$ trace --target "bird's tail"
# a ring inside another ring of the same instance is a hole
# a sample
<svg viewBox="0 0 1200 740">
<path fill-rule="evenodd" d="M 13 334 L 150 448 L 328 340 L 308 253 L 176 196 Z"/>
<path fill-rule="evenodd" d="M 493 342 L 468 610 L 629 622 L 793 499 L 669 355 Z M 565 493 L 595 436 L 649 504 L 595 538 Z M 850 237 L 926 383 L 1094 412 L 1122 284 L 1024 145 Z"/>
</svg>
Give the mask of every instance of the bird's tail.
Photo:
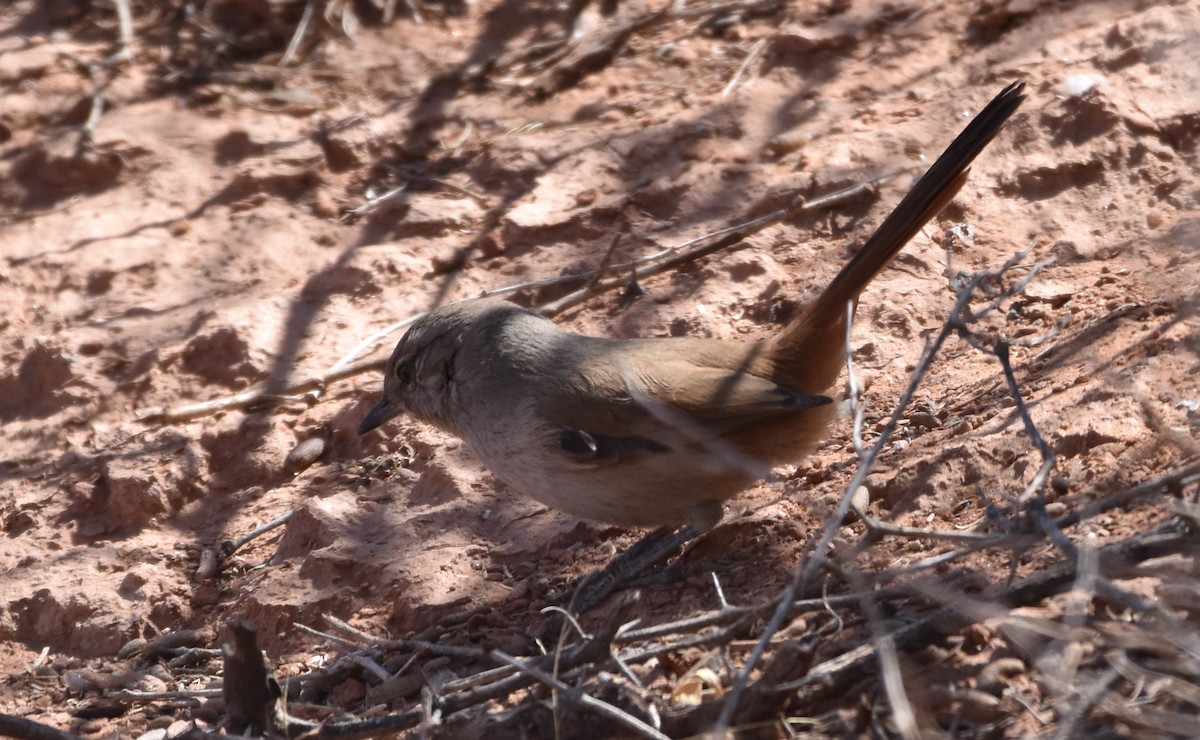
<svg viewBox="0 0 1200 740">
<path fill-rule="evenodd" d="M 920 229 L 946 206 L 965 182 L 970 164 L 996 135 L 1024 99 L 1024 82 L 1017 81 L 1007 86 L 971 121 L 906 195 L 862 248 L 800 316 L 773 338 L 773 352 L 777 367 L 788 375 L 827 386 L 835 380 L 841 364 L 841 344 L 848 301 L 853 300 L 916 234 Z M 827 354 L 837 352 L 837 364 L 829 365 Z M 832 367 L 832 378 L 824 379 L 826 367 Z"/>
</svg>

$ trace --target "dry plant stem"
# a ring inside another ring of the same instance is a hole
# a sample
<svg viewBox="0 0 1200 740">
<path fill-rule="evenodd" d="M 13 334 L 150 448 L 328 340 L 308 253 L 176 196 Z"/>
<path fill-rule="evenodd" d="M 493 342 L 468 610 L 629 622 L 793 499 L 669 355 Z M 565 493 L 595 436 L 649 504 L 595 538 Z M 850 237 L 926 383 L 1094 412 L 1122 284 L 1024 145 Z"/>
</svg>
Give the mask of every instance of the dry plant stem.
<svg viewBox="0 0 1200 740">
<path fill-rule="evenodd" d="M 458 658 L 477 659 L 487 659 L 489 650 L 446 645 L 415 639 L 399 639 L 379 638 L 356 629 L 347 623 L 328 613 L 323 618 L 337 630 L 349 635 L 360 643 L 373 648 L 419 652 Z"/>
<path fill-rule="evenodd" d="M 387 737 L 389 734 L 402 732 L 416 727 L 429 718 L 424 708 L 418 708 L 396 715 L 386 715 L 368 720 L 321 725 L 316 732 L 303 735 L 309 740 L 355 740 L 359 738 Z"/>
<path fill-rule="evenodd" d="M 340 369 L 359 366 L 350 364 L 353 359 L 388 336 L 411 325 L 424 316 L 426 312 L 421 312 L 388 326 L 368 336 L 342 357 L 330 368 L 329 372 L 334 372 Z"/>
<path fill-rule="evenodd" d="M 302 623 L 296 622 L 293 626 L 300 631 L 328 641 L 337 645 L 341 645 L 353 649 L 363 649 L 365 646 L 350 639 L 319 630 Z"/>
<path fill-rule="evenodd" d="M 498 660 L 514 667 L 520 672 L 555 690 L 556 694 L 571 702 L 592 710 L 622 725 L 640 737 L 652 738 L 654 740 L 671 740 L 651 726 L 614 706 L 590 696 L 580 689 L 569 686 L 552 676 L 532 666 L 523 663 L 497 649 L 491 654 Z"/>
<path fill-rule="evenodd" d="M 693 634 L 698 630 L 706 627 L 737 622 L 747 618 L 756 618 L 772 611 L 778 603 L 773 599 L 766 603 L 741 607 L 733 606 L 695 617 L 639 629 L 626 629 L 617 633 L 614 643 L 622 645 L 659 638 L 674 634 Z M 825 610 L 830 607 L 852 606 L 858 604 L 862 595 L 857 593 L 813 599 L 799 600 L 792 603 L 790 616 L 794 617 L 806 612 Z M 910 588 L 885 588 L 873 592 L 877 597 L 886 599 L 903 597 L 912 593 Z"/>
<path fill-rule="evenodd" d="M 963 317 L 967 314 L 970 301 L 979 285 L 986 280 L 998 280 L 1033 248 L 1033 244 L 1005 262 L 998 271 L 977 274 L 959 293 L 954 306 L 935 339 L 926 348 L 917 367 L 910 376 L 909 383 L 875 443 L 861 460 L 856 473 L 848 485 L 835 511 L 828 517 L 823 533 L 807 563 L 796 568 L 792 582 L 784 589 L 785 601 L 790 602 L 803 585 L 811 583 L 826 563 L 830 544 L 850 508 L 852 496 L 865 481 L 875 460 L 889 441 L 900 419 L 945 341 L 952 333 L 958 333 L 965 324 Z M 760 638 L 759 646 L 753 651 L 735 678 L 716 728 L 717 732 L 726 732 L 748 683 L 748 678 L 775 632 L 781 628 L 786 614 L 782 603 Z M 999 302 L 993 302 L 992 307 L 998 306 Z"/>
<path fill-rule="evenodd" d="M 308 0 L 306 4 L 300 20 L 287 48 L 278 63 L 278 66 L 289 66 L 293 61 L 298 53 L 300 45 L 306 33 L 311 20 L 315 5 L 315 0 Z"/>
<path fill-rule="evenodd" d="M 405 4 L 412 16 L 413 20 L 416 24 L 424 24 L 424 18 L 421 9 L 422 5 L 420 0 L 405 0 Z"/>
<path fill-rule="evenodd" d="M 115 7 L 118 23 L 120 42 L 120 48 L 114 56 L 113 60 L 125 61 L 132 60 L 135 52 L 135 45 L 132 15 L 129 4 L 129 0 L 112 0 Z"/>
<path fill-rule="evenodd" d="M 1200 707 L 1200 688 L 1189 682 L 1181 680 L 1178 676 L 1154 670 L 1138 664 L 1130 659 L 1128 651 L 1123 649 L 1115 649 L 1106 653 L 1105 660 L 1130 683 L 1147 685 L 1153 683 L 1180 699 L 1196 707 Z"/>
<path fill-rule="evenodd" d="M 1067 710 L 1052 737 L 1057 739 L 1066 740 L 1077 736 L 1075 730 L 1079 722 L 1107 691 L 1108 686 L 1121 676 L 1114 668 L 1110 668 L 1076 692 L 1071 701 L 1067 702 Z"/>
<path fill-rule="evenodd" d="M 1046 511 L 1044 496 L 1045 486 L 1056 462 L 1054 453 L 1037 428 L 1030 415 L 1011 365 L 1008 343 L 1002 341 L 997 342 L 993 351 L 1000 363 L 1017 411 L 1023 423 L 1026 433 L 1042 458 L 1042 464 L 1021 498 L 1022 503 L 1033 499 L 1033 514 L 1040 528 L 1057 547 L 1070 557 L 1079 554 L 1077 549 Z"/>
<path fill-rule="evenodd" d="M 346 221 L 352 216 L 360 216 L 373 210 L 383 203 L 400 196 L 407 191 L 411 183 L 405 182 L 377 196 L 369 199 L 361 205 L 348 211 L 341 217 L 340 221 Z"/>
<path fill-rule="evenodd" d="M 721 98 L 724 99 L 730 95 L 740 82 L 749 67 L 765 48 L 769 37 L 762 37 L 754 44 L 734 75 L 723 89 L 721 93 Z"/>
<path fill-rule="evenodd" d="M 143 704 L 157 702 L 187 702 L 199 705 L 202 699 L 220 696 L 223 690 L 219 688 L 176 691 L 154 691 L 118 690 L 107 693 L 105 697 L 124 704 Z"/>
<path fill-rule="evenodd" d="M 876 441 L 862 459 L 838 506 L 830 516 L 812 556 L 803 568 L 805 582 L 810 582 L 825 564 L 829 545 L 849 510 L 852 495 L 865 481 L 875 461 L 894 433 L 902 416 L 920 384 L 927 374 L 937 354 L 948 337 L 956 332 L 961 319 L 977 286 L 986 279 L 996 277 L 1000 274 L 983 273 L 973 278 L 970 284 L 960 292 L 952 311 L 936 337 L 925 349 L 917 367 L 910 376 L 909 383 Z"/>
<path fill-rule="evenodd" d="M 980 610 L 961 610 L 966 604 L 944 607 L 918 623 L 891 636 L 896 649 L 910 651 L 968 623 L 1002 614 L 1000 604 L 1014 606 L 1035 603 L 1072 587 L 1078 575 L 1076 561 L 1069 560 L 1043 573 L 1036 574 L 999 593 L 996 608 Z M 827 696 L 862 678 L 862 673 L 878 662 L 877 648 L 866 644 L 819 666 L 810 675 L 784 686 L 814 699 Z M 1101 563 L 1145 560 L 1177 552 L 1191 540 L 1191 532 L 1177 522 L 1161 527 L 1158 531 L 1136 537 L 1099 550 L 1097 554 Z M 583 643 L 593 655 L 581 660 L 575 646 L 564 653 L 561 663 L 563 674 L 557 679 L 565 684 L 581 668 L 593 673 L 599 665 L 612 660 L 610 644 L 615 641 L 624 642 L 638 633 L 627 629 L 617 632 L 625 617 L 619 612 L 598 636 Z M 448 714 L 506 696 L 529 685 L 532 681 L 527 671 L 484 686 L 481 690 L 445 695 L 433 705 L 442 713 Z M 417 726 L 425 715 L 421 709 L 368 721 L 324 726 L 316 737 L 365 737 L 373 733 L 396 731 Z M 545 672 L 552 665 L 550 655 L 527 662 L 537 670 Z M 865 596 L 861 592 L 829 600 L 831 604 L 846 605 Z M 663 651 L 656 650 L 624 657 L 632 663 Z M 804 603 L 810 608 L 821 608 L 821 600 L 814 599 Z M 892 590 L 897 595 L 911 594 L 912 588 Z M 1053 639 L 1074 639 L 1068 630 Z M 737 633 L 731 629 L 721 638 L 732 639 Z M 498 675 L 497 669 L 479 675 Z M 499 669 L 511 674 L 512 668 Z M 643 633 L 643 638 L 656 635 Z"/>
<path fill-rule="evenodd" d="M 959 542 L 976 543 L 982 548 L 1006 544 L 1008 540 L 1007 536 L 999 536 L 983 534 L 973 532 L 936 530 L 895 525 L 882 521 L 877 518 L 864 514 L 860 518 L 871 534 L 881 536 L 890 536 L 907 539 L 923 539 Z"/>
<path fill-rule="evenodd" d="M 205 402 L 172 408 L 157 407 L 141 410 L 137 416 L 139 422 L 164 424 L 179 423 L 225 411 L 242 409 L 283 401 L 311 404 L 329 384 L 367 372 L 381 370 L 387 362 L 383 357 L 351 363 L 353 358 L 390 334 L 412 324 L 424 314 L 417 314 L 389 326 L 360 343 L 324 373 L 292 384 L 281 390 L 266 391 L 261 388 Z M 748 236 L 793 214 L 825 208 L 848 201 L 901 174 L 897 171 L 812 200 L 799 199 L 789 206 L 738 225 L 675 246 L 641 259 L 608 266 L 614 274 L 636 266 L 642 278 L 662 273 L 739 243 Z M 624 287 L 627 282 L 622 278 L 609 278 L 542 307 L 541 314 L 554 316 L 597 295 Z M 537 281 L 519 283 L 483 292 L 480 297 L 504 295 L 523 290 L 594 278 L 598 271 L 591 271 Z M 375 205 L 403 188 L 398 188 L 372 201 Z M 714 244 L 704 243 L 712 238 L 718 238 Z"/>
<path fill-rule="evenodd" d="M 860 602 L 870 630 L 871 640 L 878 659 L 879 669 L 887 699 L 900 735 L 907 740 L 918 740 L 920 734 L 915 712 L 904 689 L 904 679 L 901 673 L 899 659 L 892 637 L 883 625 L 883 616 L 879 608 L 878 601 L 869 594 L 864 594 Z"/>
<path fill-rule="evenodd" d="M 761 659 L 774 636 L 788 619 L 791 605 L 805 580 L 806 570 L 798 567 L 793 569 L 792 579 L 780 595 L 778 605 L 758 642 L 746 660 L 741 671 L 736 675 L 734 681 L 713 731 L 714 737 L 727 737 L 735 715 L 749 684 L 748 678 Z M 848 496 L 843 499 L 848 504 Z"/>
<path fill-rule="evenodd" d="M 1145 309 L 1151 306 L 1162 306 L 1163 302 L 1152 301 L 1145 303 L 1131 303 L 1120 306 L 1099 317 L 1088 322 L 1069 335 L 1047 346 L 1034 356 L 1034 361 L 1040 361 L 1048 357 L 1065 345 L 1069 345 L 1080 337 L 1085 337 L 1097 327 L 1107 322 L 1123 318 L 1137 311 Z"/>
<path fill-rule="evenodd" d="M 562 675 L 580 666 L 601 663 L 609 653 L 612 640 L 621 625 L 625 623 L 631 610 L 639 599 L 635 593 L 626 595 L 611 617 L 596 635 L 572 646 L 558 654 L 545 656 L 527 661 L 527 664 L 543 670 L 552 667 Z M 447 714 L 466 707 L 506 696 L 513 691 L 525 688 L 532 683 L 527 675 L 517 674 L 459 694 L 445 696 L 438 700 L 438 708 Z"/>
<path fill-rule="evenodd" d="M 424 641 L 397 639 L 381 639 L 377 638 L 371 643 L 374 648 L 411 651 L 458 658 L 463 658 L 479 660 L 487 657 L 489 651 L 473 648 L 438 644 Z"/>
<path fill-rule="evenodd" d="M 353 639 L 365 645 L 374 645 L 378 638 L 358 629 L 329 613 L 322 614 L 324 621 L 333 627 L 349 636 Z"/>
<path fill-rule="evenodd" d="M 80 130 L 80 137 L 76 149 L 76 156 L 80 156 L 93 142 L 95 131 L 103 112 L 104 106 L 104 92 L 112 81 L 112 76 L 102 82 L 99 78 L 100 65 L 92 64 L 87 66 L 89 78 L 93 88 L 89 113 Z"/>
<path fill-rule="evenodd" d="M 888 573 L 893 578 L 939 567 L 975 552 L 983 551 L 994 545 L 995 541 L 982 541 L 972 545 L 937 555 L 931 556 L 902 567 L 889 569 Z M 1030 543 L 1024 540 L 1018 545 L 1009 538 L 1002 541 L 1005 545 L 1013 548 L 1028 547 Z"/>
<path fill-rule="evenodd" d="M 541 63 L 530 63 L 529 68 L 533 71 L 542 70 L 535 79 L 524 86 L 528 94 L 538 98 L 544 98 L 573 86 L 586 76 L 609 65 L 633 34 L 657 25 L 670 17 L 666 10 L 642 10 L 634 9 L 630 12 L 617 12 L 600 27 L 581 37 L 576 37 L 573 29 L 568 33 L 560 51 Z"/>
<path fill-rule="evenodd" d="M 735 0 L 728 2 L 718 2 L 696 7 L 684 7 L 671 10 L 670 17 L 679 19 L 704 18 L 721 13 L 731 13 L 738 12 L 767 14 L 781 9 L 784 3 L 780 0 Z"/>
<path fill-rule="evenodd" d="M 1161 438 L 1169 442 L 1182 452 L 1188 458 L 1195 458 L 1200 457 L 1200 445 L 1193 441 L 1186 430 L 1170 428 L 1147 398 L 1139 394 L 1139 405 L 1148 426 Z"/>
<path fill-rule="evenodd" d="M 721 585 L 719 577 L 716 572 L 710 573 L 713 584 L 714 592 L 718 601 L 718 607 L 722 610 L 729 608 L 730 606 L 727 600 L 723 589 Z"/>
<path fill-rule="evenodd" d="M 606 275 L 611 261 L 612 256 L 620 242 L 622 234 L 618 232 L 613 237 L 608 248 L 602 258 L 594 277 L 588 286 L 589 289 L 595 289 Z"/>
<path fill-rule="evenodd" d="M 847 308 L 844 350 L 844 358 L 847 369 L 848 395 L 852 410 L 852 443 L 857 456 L 862 459 L 865 454 L 862 432 L 864 417 L 864 412 L 861 402 L 861 392 L 859 387 L 858 376 L 853 362 L 852 339 L 853 322 L 855 306 L 853 301 L 848 301 Z M 865 512 L 856 512 L 865 520 Z"/>
<path fill-rule="evenodd" d="M 526 674 L 513 675 L 513 668 L 507 667 L 503 669 L 505 677 L 469 691 L 454 693 L 451 685 L 443 686 L 445 693 L 434 701 L 434 709 L 443 714 L 448 714 L 507 696 L 513 692 L 526 688 L 536 681 Z M 428 709 L 417 709 L 398 715 L 391 715 L 361 722 L 342 723 L 322 726 L 316 738 L 351 738 L 366 737 L 387 732 L 396 732 L 415 727 L 430 716 Z M 579 666 L 595 664 L 603 659 L 619 625 L 623 623 L 636 599 L 630 596 L 617 610 L 597 636 L 570 648 L 562 657 L 561 663 L 572 670 Z M 543 670 L 551 665 L 552 655 L 526 661 L 523 665 Z M 484 672 L 492 676 L 498 675 L 498 670 Z M 457 687 L 466 682 L 455 682 Z M 438 649 L 446 646 L 431 646 Z"/>
<path fill-rule="evenodd" d="M 343 656 L 356 665 L 370 673 L 381 683 L 391 679 L 392 675 L 375 661 L 367 656 L 357 653 L 347 653 Z"/>
<path fill-rule="evenodd" d="M 231 556 L 248 543 L 254 539 L 288 522 L 295 512 L 290 511 L 266 523 L 235 539 L 222 543 L 221 550 L 223 556 L 227 558 Z"/>
<path fill-rule="evenodd" d="M 1194 484 L 1200 483 L 1200 459 L 1184 465 L 1155 479 L 1103 497 L 1085 506 L 1079 510 L 1065 515 L 1056 520 L 1057 526 L 1064 529 L 1110 509 L 1121 507 L 1150 496 L 1168 494 Z"/>
<path fill-rule="evenodd" d="M 122 63 L 132 61 L 135 51 L 132 16 L 128 0 L 112 0 L 117 17 L 120 41 L 118 51 L 99 63 L 89 64 L 79 63 L 87 69 L 89 78 L 93 88 L 89 113 L 87 118 L 80 128 L 80 137 L 76 147 L 76 156 L 81 156 L 86 148 L 92 144 L 95 131 L 104 110 L 104 93 L 114 80 L 117 74 L 115 68 Z M 100 77 L 101 71 L 107 75 L 103 82 Z"/>
<path fill-rule="evenodd" d="M 629 664 L 638 664 L 665 654 L 696 648 L 707 650 L 713 650 L 729 645 L 751 625 L 754 620 L 752 616 L 747 615 L 719 630 L 706 634 L 700 634 L 651 648 L 632 650 L 621 654 L 621 660 Z"/>
<path fill-rule="evenodd" d="M 1171 711 L 1158 709 L 1153 706 L 1131 702 L 1129 697 L 1112 690 L 1106 690 L 1103 696 L 1094 701 L 1096 706 L 1113 715 L 1114 719 L 1122 721 L 1130 726 L 1130 736 L 1151 737 L 1179 737 L 1183 738 L 1196 736 L 1196 716 L 1194 711 Z"/>
<path fill-rule="evenodd" d="M 856 509 L 855 513 L 873 535 L 888 535 L 912 539 L 931 539 L 977 543 L 980 548 L 1001 544 L 1000 539 L 994 536 L 978 534 L 973 532 L 945 531 L 906 527 L 889 524 Z M 851 348 L 851 337 L 853 313 L 853 303 L 848 308 L 845 357 L 848 373 L 849 399 L 852 406 L 853 425 L 852 430 L 852 441 L 857 454 L 862 459 L 866 453 L 862 439 L 863 413 Z"/>
<path fill-rule="evenodd" d="M 848 651 L 813 668 L 807 676 L 790 684 L 800 702 L 817 702 L 845 690 L 854 682 L 860 680 L 876 660 L 874 646 L 867 644 Z M 1177 553 L 1194 541 L 1193 533 L 1179 522 L 1171 522 L 1154 530 L 1099 549 L 1097 553 L 1101 563 L 1109 562 L 1118 563 L 1138 562 Z M 991 608 L 974 615 L 970 607 L 978 605 L 979 598 L 958 601 L 952 605 L 939 608 L 927 617 L 893 632 L 892 637 L 898 650 L 908 651 L 921 647 L 940 636 L 956 631 L 973 622 L 993 615 Z M 1068 559 L 1043 571 L 1030 576 L 999 592 L 992 598 L 1008 608 L 1032 604 L 1071 588 L 1076 576 L 1074 559 Z"/>
<path fill-rule="evenodd" d="M 879 661 L 879 667 L 886 695 L 896 724 L 901 736 L 908 740 L 915 740 L 920 736 L 914 710 L 904 690 L 904 683 L 895 647 L 890 636 L 882 626 L 883 619 L 878 606 L 878 599 L 864 592 L 860 602 L 866 616 Z M 848 302 L 847 309 L 845 358 L 850 386 L 850 401 L 853 411 L 853 436 L 854 448 L 861 461 L 867 458 L 862 439 L 863 410 L 858 390 L 851 347 L 851 338 L 854 309 L 854 302 Z M 878 533 L 877 523 L 863 511 L 856 510 L 857 515 L 867 526 L 869 532 Z M 855 583 L 859 591 L 863 592 L 863 583 Z"/>
<path fill-rule="evenodd" d="M 1000 341 L 995 344 L 994 352 L 1001 365 L 1017 410 L 1024 424 L 1026 432 L 1044 460 L 1054 460 L 1054 453 L 1037 428 L 1031 417 L 1012 368 L 1008 342 Z"/>
<path fill-rule="evenodd" d="M 488 204 L 488 198 L 481 194 L 465 187 L 461 186 L 442 178 L 433 177 L 430 181 L 449 189 L 467 196 L 481 204 Z M 469 121 L 464 126 L 463 131 L 458 140 L 452 148 L 455 157 L 465 144 L 470 135 L 474 129 L 474 124 Z"/>
<path fill-rule="evenodd" d="M 235 395 L 206 402 L 171 408 L 156 407 L 142 410 L 137 417 L 140 422 L 168 424 L 184 422 L 223 411 L 243 409 L 280 401 L 310 403 L 308 394 L 320 392 L 327 384 L 368 372 L 382 369 L 386 363 L 386 358 L 376 358 L 345 366 L 293 384 L 286 389 L 286 395 L 257 389 Z"/>
<path fill-rule="evenodd" d="M 1134 612 L 1154 617 L 1157 628 L 1157 634 L 1162 638 L 1157 642 L 1166 649 L 1163 651 L 1189 657 L 1189 667 L 1186 672 L 1194 675 L 1196 662 L 1200 657 L 1200 634 L 1196 633 L 1194 625 L 1178 615 L 1170 607 L 1131 592 L 1116 585 L 1105 575 L 1096 578 L 1096 591 L 1104 598 L 1112 603 L 1119 604 Z M 1200 688 L 1196 688 L 1197 696 L 1200 696 Z"/>
<path fill-rule="evenodd" d="M 910 25 L 926 15 L 946 4 L 949 0 L 939 0 L 936 2 L 928 3 L 918 9 L 900 21 L 896 24 L 897 28 L 902 28 Z"/>
<path fill-rule="evenodd" d="M 609 656 L 610 660 L 614 663 L 617 668 L 619 673 L 634 687 L 640 691 L 646 691 L 646 688 L 630 667 L 617 653 L 615 649 L 610 649 Z"/>
</svg>

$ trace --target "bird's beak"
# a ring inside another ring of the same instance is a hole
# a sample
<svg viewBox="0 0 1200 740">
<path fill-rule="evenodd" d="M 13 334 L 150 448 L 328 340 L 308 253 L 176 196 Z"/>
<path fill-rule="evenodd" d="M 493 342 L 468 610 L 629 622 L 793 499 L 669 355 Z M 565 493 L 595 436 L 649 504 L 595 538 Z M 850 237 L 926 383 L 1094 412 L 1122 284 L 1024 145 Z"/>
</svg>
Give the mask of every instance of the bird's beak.
<svg viewBox="0 0 1200 740">
<path fill-rule="evenodd" d="M 389 400 L 385 396 L 371 409 L 363 420 L 358 430 L 359 436 L 372 431 L 403 412 L 404 408 L 402 402 Z"/>
</svg>

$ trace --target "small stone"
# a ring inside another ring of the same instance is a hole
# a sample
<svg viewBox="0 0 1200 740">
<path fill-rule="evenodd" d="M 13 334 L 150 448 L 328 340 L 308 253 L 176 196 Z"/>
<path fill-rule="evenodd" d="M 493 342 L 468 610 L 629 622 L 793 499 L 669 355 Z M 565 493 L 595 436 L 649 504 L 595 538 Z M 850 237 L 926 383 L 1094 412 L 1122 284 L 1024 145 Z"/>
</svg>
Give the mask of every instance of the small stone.
<svg viewBox="0 0 1200 740">
<path fill-rule="evenodd" d="M 908 416 L 910 422 L 916 426 L 928 429 L 935 429 L 941 427 L 941 421 L 934 414 L 926 412 L 914 412 Z"/>
<path fill-rule="evenodd" d="M 298 474 L 318 461 L 328 448 L 328 440 L 320 436 L 314 436 L 300 442 L 292 448 L 285 459 L 284 465 L 285 471 L 292 475 Z"/>
<path fill-rule="evenodd" d="M 862 512 L 865 515 L 870 502 L 870 492 L 866 486 L 860 485 L 855 491 L 851 497 L 851 508 L 848 514 L 848 520 L 853 520 L 858 518 L 854 511 Z"/>
<path fill-rule="evenodd" d="M 980 671 L 977 682 L 978 689 L 994 696 L 1000 696 L 1008 684 L 1010 679 L 1026 672 L 1025 664 L 1019 659 L 1010 657 L 992 661 Z"/>
<path fill-rule="evenodd" d="M 956 698 L 959 700 L 963 718 L 975 723 L 989 722 L 999 718 L 1002 713 L 1001 700 L 997 697 L 976 689 L 967 689 L 957 692 Z"/>
<path fill-rule="evenodd" d="M 312 207 L 314 215 L 323 218 L 329 219 L 336 218 L 339 214 L 339 209 L 331 194 L 325 190 L 318 190 L 315 194 Z"/>
</svg>

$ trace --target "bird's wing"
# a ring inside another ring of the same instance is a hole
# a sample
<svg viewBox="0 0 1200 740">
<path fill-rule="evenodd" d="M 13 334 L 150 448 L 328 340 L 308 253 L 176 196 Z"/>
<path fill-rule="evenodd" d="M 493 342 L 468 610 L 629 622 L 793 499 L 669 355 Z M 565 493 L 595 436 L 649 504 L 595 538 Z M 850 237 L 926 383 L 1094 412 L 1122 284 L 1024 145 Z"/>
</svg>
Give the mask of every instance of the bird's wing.
<svg viewBox="0 0 1200 740">
<path fill-rule="evenodd" d="M 606 353 L 578 366 L 569 381 L 541 400 L 539 410 L 544 418 L 562 432 L 559 441 L 566 455 L 582 461 L 612 462 L 673 450 L 685 445 L 704 445 L 718 440 L 723 433 L 748 423 L 769 417 L 800 412 L 832 402 L 828 397 L 795 391 L 750 372 L 753 362 L 746 362 L 746 371 L 737 367 L 743 359 L 728 351 L 731 345 L 722 344 L 715 353 L 703 351 L 717 346 L 711 342 L 672 341 L 629 345 L 623 353 Z M 728 363 L 735 358 L 734 368 L 716 366 L 718 362 Z"/>
</svg>

